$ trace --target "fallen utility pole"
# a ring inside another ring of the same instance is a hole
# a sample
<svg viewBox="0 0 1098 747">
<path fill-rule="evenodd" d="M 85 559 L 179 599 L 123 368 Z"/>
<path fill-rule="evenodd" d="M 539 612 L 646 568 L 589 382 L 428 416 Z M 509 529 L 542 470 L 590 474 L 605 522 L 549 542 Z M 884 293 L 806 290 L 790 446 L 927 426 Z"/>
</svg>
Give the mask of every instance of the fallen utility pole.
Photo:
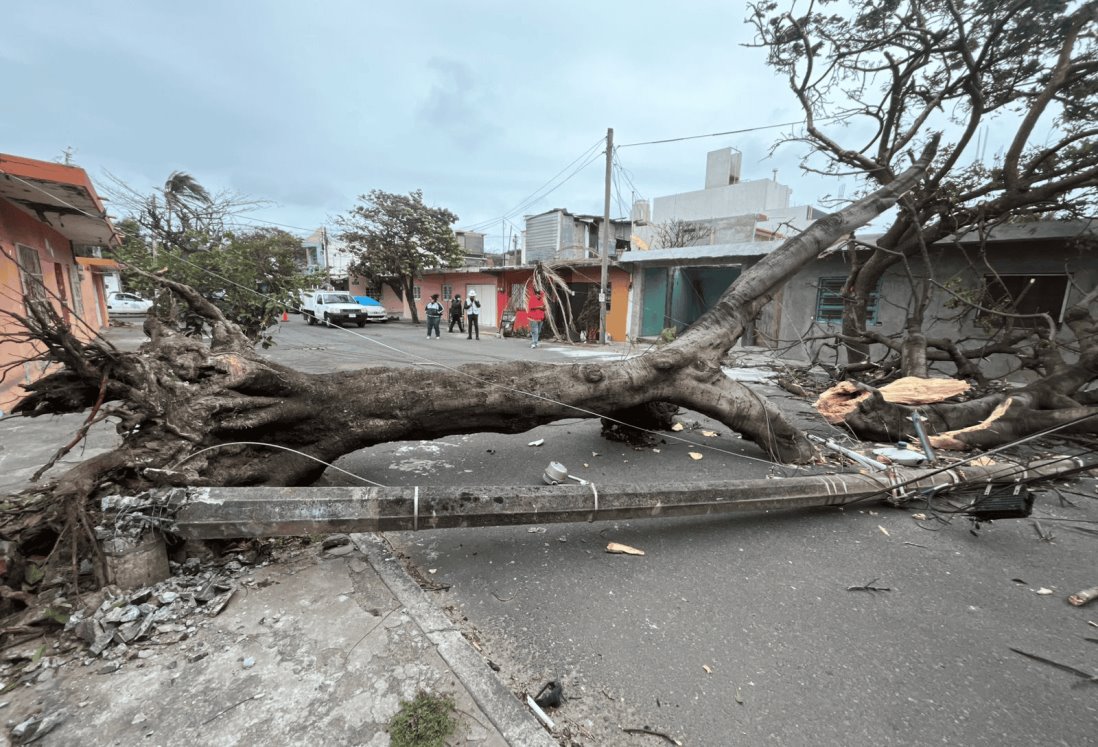
<svg viewBox="0 0 1098 747">
<path fill-rule="evenodd" d="M 634 484 L 476 487 L 288 488 L 176 488 L 174 533 L 196 539 L 292 536 L 338 532 L 370 532 L 708 515 L 753 511 L 767 511 L 841 505 L 873 498 L 883 498 L 894 492 L 937 491 L 964 484 L 1009 483 L 1059 476 L 1098 466 L 1098 460 L 1073 458 L 1022 466 L 1011 463 L 940 470 L 896 470 L 889 474 L 840 474 L 791 478 L 649 485 Z"/>
</svg>

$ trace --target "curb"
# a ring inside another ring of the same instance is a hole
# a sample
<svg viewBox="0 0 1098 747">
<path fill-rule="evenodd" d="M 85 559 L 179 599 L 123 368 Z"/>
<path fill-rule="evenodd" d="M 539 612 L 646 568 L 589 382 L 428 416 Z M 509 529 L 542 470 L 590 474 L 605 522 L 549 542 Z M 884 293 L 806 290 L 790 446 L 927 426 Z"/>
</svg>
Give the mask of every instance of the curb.
<svg viewBox="0 0 1098 747">
<path fill-rule="evenodd" d="M 536 747 L 559 747 L 559 743 L 542 727 L 488 667 L 482 657 L 407 573 L 379 534 L 356 533 L 349 536 L 407 612 L 419 626 L 483 712 L 509 744 Z"/>
</svg>

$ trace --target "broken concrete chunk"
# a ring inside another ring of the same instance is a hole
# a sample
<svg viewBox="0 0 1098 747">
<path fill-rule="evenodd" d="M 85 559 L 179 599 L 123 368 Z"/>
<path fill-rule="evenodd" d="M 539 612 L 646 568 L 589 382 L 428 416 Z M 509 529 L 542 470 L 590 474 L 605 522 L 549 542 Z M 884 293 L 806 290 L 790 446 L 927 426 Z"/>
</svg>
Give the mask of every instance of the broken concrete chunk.
<svg viewBox="0 0 1098 747">
<path fill-rule="evenodd" d="M 232 597 L 235 592 L 235 588 L 216 597 L 207 604 L 205 609 L 209 616 L 215 616 L 221 613 Z"/>
<path fill-rule="evenodd" d="M 330 535 L 322 541 L 322 549 L 327 550 L 332 548 L 350 544 L 350 537 L 346 534 L 339 533 Z"/>
</svg>

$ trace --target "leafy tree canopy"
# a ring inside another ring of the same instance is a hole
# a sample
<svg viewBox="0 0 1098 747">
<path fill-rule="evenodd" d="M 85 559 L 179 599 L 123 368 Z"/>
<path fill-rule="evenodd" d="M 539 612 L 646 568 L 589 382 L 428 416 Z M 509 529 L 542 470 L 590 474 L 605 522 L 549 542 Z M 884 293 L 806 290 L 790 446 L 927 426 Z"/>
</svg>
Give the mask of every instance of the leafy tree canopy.
<svg viewBox="0 0 1098 747">
<path fill-rule="evenodd" d="M 160 322 L 195 335 L 204 331 L 206 323 L 154 280 L 158 276 L 189 286 L 219 307 L 224 316 L 239 325 L 249 339 L 270 345 L 270 337 L 264 334 L 285 308 L 299 304 L 298 292 L 316 281 L 304 273 L 305 258 L 301 240 L 279 229 L 234 229 L 237 217 L 261 204 L 231 193 L 210 194 L 190 173 L 173 172 L 162 187 L 144 195 L 113 176 L 108 191 L 112 200 L 127 210 L 127 217 L 118 224 L 125 241 L 115 254 L 128 267 L 123 276 L 128 288 L 158 299 L 154 310 Z"/>
<path fill-rule="evenodd" d="M 353 256 L 350 271 L 374 282 L 384 282 L 395 288 L 406 298 L 412 298 L 413 281 L 429 268 L 461 266 L 463 252 L 451 227 L 458 219 L 457 215 L 447 209 L 425 205 L 421 189 L 405 195 L 373 190 L 358 198 L 359 203 L 346 214 L 336 219 L 340 229 L 339 238 L 347 243 Z M 417 308 L 411 303 L 413 320 L 418 321 Z"/>
<path fill-rule="evenodd" d="M 304 252 L 300 239 L 282 230 L 271 228 L 257 229 L 244 233 L 224 232 L 216 249 L 191 253 L 176 245 L 160 246 L 154 251 L 150 236 L 133 230 L 138 227 L 131 219 L 118 224 L 127 237 L 115 254 L 129 269 L 123 274 L 127 287 L 158 299 L 155 312 L 162 320 L 193 333 L 202 330 L 201 321 L 185 308 L 175 304 L 171 295 L 163 292 L 154 277 L 159 275 L 190 286 L 216 305 L 226 317 L 238 324 L 249 338 L 268 346 L 271 338 L 263 333 L 276 322 L 284 309 L 299 305 L 299 291 L 315 284 L 315 280 L 303 272 Z"/>
</svg>

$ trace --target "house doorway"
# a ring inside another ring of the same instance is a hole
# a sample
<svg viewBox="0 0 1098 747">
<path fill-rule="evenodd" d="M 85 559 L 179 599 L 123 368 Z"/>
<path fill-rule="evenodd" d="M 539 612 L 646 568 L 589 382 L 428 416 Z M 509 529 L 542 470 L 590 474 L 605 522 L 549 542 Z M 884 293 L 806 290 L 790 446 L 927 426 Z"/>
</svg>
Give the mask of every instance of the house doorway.
<svg viewBox="0 0 1098 747">
<path fill-rule="evenodd" d="M 691 324 L 714 305 L 723 293 L 740 274 L 739 266 L 704 266 L 700 267 L 645 268 L 643 276 L 641 330 L 641 337 L 656 337 L 666 328 L 671 327 L 680 332 Z"/>
<path fill-rule="evenodd" d="M 480 311 L 479 326 L 495 328 L 498 322 L 496 285 L 479 284 L 466 286 L 465 296 L 467 300 L 470 291 L 474 291 L 481 304 Z"/>
</svg>

